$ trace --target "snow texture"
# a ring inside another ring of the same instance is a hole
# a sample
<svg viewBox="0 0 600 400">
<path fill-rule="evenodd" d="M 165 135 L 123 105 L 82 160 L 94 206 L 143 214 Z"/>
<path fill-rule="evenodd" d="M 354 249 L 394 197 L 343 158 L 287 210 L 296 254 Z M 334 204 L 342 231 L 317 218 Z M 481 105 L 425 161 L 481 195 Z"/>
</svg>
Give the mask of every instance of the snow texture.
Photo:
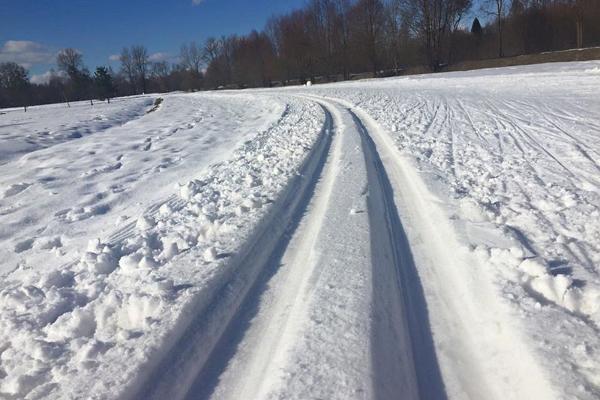
<svg viewBox="0 0 600 400">
<path fill-rule="evenodd" d="M 68 398 L 216 398 L 220 399 L 357 398 L 474 398 L 497 399 L 547 398 L 597 399 L 600 395 L 600 62 L 561 63 L 273 89 L 166 95 L 157 110 L 147 114 L 157 96 L 138 96 L 90 106 L 88 102 L 1 111 L 0 128 L 0 399 Z"/>
<path fill-rule="evenodd" d="M 32 187 L 3 202 L 3 252 L 12 253 L 3 259 L 3 279 L 0 285 L 1 394 L 10 398 L 42 398 L 86 397 L 91 393 L 98 398 L 120 397 L 144 372 L 144 366 L 158 362 L 171 337 L 176 337 L 178 325 L 185 325 L 185 309 L 218 279 L 228 255 L 236 252 L 263 216 L 310 149 L 320 130 L 322 113 L 317 106 L 302 101 L 284 104 L 276 99 L 201 95 L 195 97 L 176 95 L 166 97 L 164 109 L 134 121 L 89 136 L 89 140 L 56 145 L 53 152 L 35 151 L 17 161 L 23 168 L 6 164 L 2 180 L 27 179 Z M 92 167 L 116 156 L 122 167 L 104 169 Z M 84 198 L 89 204 L 52 212 Z M 113 176 L 86 181 L 90 167 L 94 177 L 109 173 Z M 54 180 L 39 180 L 39 174 L 55 173 Z M 195 179 L 177 185 L 176 180 L 195 175 Z M 145 143 L 153 143 L 154 150 L 144 150 Z M 78 224 L 85 217 L 95 222 Z"/>
</svg>

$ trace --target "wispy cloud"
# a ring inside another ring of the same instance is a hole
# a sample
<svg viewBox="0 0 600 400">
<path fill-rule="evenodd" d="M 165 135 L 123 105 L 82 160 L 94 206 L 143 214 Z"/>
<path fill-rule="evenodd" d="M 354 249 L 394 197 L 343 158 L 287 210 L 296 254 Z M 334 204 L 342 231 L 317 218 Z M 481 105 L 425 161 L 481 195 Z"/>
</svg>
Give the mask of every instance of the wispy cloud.
<svg viewBox="0 0 600 400">
<path fill-rule="evenodd" d="M 120 59 L 120 55 L 118 54 L 115 54 L 111 55 L 107 58 L 111 61 L 119 61 Z"/>
<path fill-rule="evenodd" d="M 27 68 L 31 68 L 33 65 L 53 63 L 56 55 L 56 52 L 44 45 L 33 41 L 9 40 L 0 48 L 0 62 L 15 62 Z"/>
<path fill-rule="evenodd" d="M 169 53 L 163 52 L 158 52 L 154 53 L 149 56 L 149 60 L 152 62 L 157 62 L 170 60 L 172 57 Z"/>
<path fill-rule="evenodd" d="M 192 0 L 192 2 L 194 5 L 198 5 L 202 3 L 203 2 L 205 1 L 203 0 Z"/>
<path fill-rule="evenodd" d="M 63 79 L 66 75 L 61 71 L 55 71 L 51 70 L 41 74 L 35 74 L 31 76 L 30 81 L 35 84 L 45 84 L 49 83 L 50 79 L 55 76 L 62 77 Z"/>
</svg>

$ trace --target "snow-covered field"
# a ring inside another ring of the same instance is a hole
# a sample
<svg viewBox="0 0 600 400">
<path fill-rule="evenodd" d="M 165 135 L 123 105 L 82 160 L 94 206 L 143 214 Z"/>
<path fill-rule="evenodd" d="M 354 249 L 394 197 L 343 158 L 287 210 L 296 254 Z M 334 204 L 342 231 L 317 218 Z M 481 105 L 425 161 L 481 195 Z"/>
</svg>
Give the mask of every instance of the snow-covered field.
<svg viewBox="0 0 600 400">
<path fill-rule="evenodd" d="M 110 105 L 82 103 L 0 111 L 0 398 L 124 398 L 305 399 L 309 398 L 506 399 L 596 399 L 600 393 L 600 61 L 543 65 L 352 82 L 308 87 L 212 93 L 154 95 L 116 99 Z M 157 97 L 165 99 L 155 111 L 148 113 Z"/>
</svg>

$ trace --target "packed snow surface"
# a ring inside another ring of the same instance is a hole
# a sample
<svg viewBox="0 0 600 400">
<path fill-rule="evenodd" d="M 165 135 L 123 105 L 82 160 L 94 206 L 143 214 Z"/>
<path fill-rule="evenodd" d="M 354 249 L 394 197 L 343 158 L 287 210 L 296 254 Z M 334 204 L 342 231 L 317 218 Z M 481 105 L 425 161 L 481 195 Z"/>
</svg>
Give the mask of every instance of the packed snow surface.
<svg viewBox="0 0 600 400">
<path fill-rule="evenodd" d="M 154 95 L 116 99 L 109 104 L 77 103 L 0 111 L 0 399 L 83 398 L 346 399 L 350 398 L 465 399 L 597 399 L 600 389 L 600 62 L 549 64 L 278 89 L 209 93 Z M 153 102 L 160 96 L 164 101 L 153 111 Z"/>
</svg>

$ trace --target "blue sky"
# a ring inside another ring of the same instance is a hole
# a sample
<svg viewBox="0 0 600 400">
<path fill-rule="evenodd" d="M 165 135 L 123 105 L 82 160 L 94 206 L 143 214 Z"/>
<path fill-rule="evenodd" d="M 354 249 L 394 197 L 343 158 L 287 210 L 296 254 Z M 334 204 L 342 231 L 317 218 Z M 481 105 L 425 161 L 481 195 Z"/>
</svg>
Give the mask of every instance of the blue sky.
<svg viewBox="0 0 600 400">
<path fill-rule="evenodd" d="M 305 0 L 203 0 L 197 4 L 192 0 L 0 0 L 0 15 L 2 19 L 0 26 L 0 61 L 16 61 L 28 67 L 32 76 L 42 74 L 52 68 L 56 52 L 62 48 L 73 47 L 83 52 L 86 65 L 91 69 L 98 65 L 111 65 L 118 68 L 118 62 L 109 62 L 109 56 L 120 53 L 121 47 L 135 44 L 144 44 L 155 59 L 164 59 L 177 54 L 182 43 L 194 40 L 200 42 L 210 36 L 234 33 L 245 33 L 254 28 L 261 29 L 269 17 L 302 6 Z"/>
</svg>

